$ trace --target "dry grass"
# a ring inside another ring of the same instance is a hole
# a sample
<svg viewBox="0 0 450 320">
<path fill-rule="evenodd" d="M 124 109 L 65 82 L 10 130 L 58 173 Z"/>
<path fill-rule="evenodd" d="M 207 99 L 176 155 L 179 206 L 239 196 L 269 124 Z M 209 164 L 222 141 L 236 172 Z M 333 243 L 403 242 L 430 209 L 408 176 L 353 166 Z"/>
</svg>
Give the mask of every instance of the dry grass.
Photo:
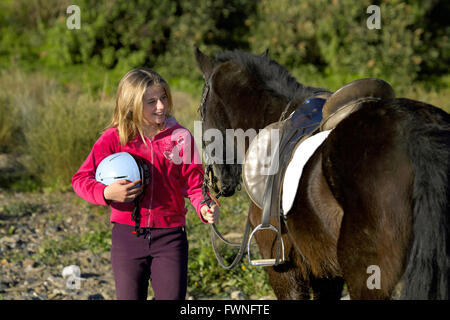
<svg viewBox="0 0 450 320">
<path fill-rule="evenodd" d="M 448 113 L 450 113 L 450 103 L 449 105 L 450 97 L 450 88 L 447 88 L 440 91 L 439 92 L 433 89 L 428 90 L 423 87 L 416 86 L 418 87 L 412 87 L 405 91 L 404 97 L 424 102 L 435 106 L 440 108 L 444 110 Z"/>
</svg>

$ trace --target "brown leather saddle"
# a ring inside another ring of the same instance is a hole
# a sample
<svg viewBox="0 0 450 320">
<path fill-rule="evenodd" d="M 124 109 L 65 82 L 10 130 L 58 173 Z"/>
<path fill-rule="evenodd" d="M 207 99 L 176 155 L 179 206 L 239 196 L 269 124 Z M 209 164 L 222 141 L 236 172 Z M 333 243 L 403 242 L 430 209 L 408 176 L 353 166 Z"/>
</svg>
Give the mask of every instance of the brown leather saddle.
<svg viewBox="0 0 450 320">
<path fill-rule="evenodd" d="M 263 210 L 261 224 L 254 229 L 248 240 L 248 248 L 250 253 L 250 245 L 253 235 L 260 230 L 271 230 L 277 233 L 277 249 L 276 258 L 269 259 L 252 260 L 249 253 L 249 261 L 250 265 L 270 266 L 279 264 L 284 262 L 284 246 L 280 231 L 280 216 L 284 217 L 286 213 L 281 212 L 281 198 L 284 175 L 287 167 L 297 146 L 307 138 L 321 131 L 332 130 L 346 117 L 360 108 L 363 102 L 394 98 L 394 90 L 388 83 L 379 79 L 370 78 L 356 80 L 342 87 L 334 93 L 321 93 L 309 98 L 286 119 L 270 126 L 270 130 L 280 130 L 277 151 L 273 157 L 271 163 L 277 166 L 277 170 L 268 170 L 275 173 L 264 177 L 252 176 L 248 173 L 258 171 L 247 166 L 247 158 L 251 157 L 250 151 L 256 149 L 250 145 L 243 168 L 243 179 L 246 190 L 253 202 Z M 269 223 L 272 216 L 278 223 L 277 228 Z M 249 161 L 253 166 L 258 165 L 255 161 Z M 317 118 L 317 112 L 322 113 Z M 317 121 L 308 121 L 308 119 Z"/>
<path fill-rule="evenodd" d="M 355 111 L 360 107 L 362 102 L 366 102 L 372 100 L 390 99 L 395 97 L 394 91 L 390 84 L 380 79 L 371 78 L 356 80 L 342 87 L 329 97 L 323 107 L 323 120 L 320 125 L 321 131 L 333 129 L 341 121 L 351 113 Z"/>
</svg>

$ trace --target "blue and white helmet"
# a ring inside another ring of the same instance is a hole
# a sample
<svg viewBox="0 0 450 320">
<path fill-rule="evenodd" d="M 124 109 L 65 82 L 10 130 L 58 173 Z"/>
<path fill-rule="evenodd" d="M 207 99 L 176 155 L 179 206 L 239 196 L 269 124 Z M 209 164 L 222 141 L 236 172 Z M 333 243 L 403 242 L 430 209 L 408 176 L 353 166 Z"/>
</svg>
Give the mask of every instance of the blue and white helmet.
<svg viewBox="0 0 450 320">
<path fill-rule="evenodd" d="M 101 161 L 96 170 L 95 180 L 105 185 L 109 185 L 119 180 L 127 180 L 132 182 L 141 179 L 146 186 L 149 181 L 149 171 L 145 161 L 136 156 L 130 154 L 126 152 L 120 152 L 109 155 Z"/>
</svg>

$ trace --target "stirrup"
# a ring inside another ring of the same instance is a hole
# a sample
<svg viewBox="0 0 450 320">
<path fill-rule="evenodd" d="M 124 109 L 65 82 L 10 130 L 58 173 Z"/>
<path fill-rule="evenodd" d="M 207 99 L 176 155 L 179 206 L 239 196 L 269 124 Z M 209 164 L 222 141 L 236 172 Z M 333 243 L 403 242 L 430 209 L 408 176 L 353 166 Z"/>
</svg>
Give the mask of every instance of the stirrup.
<svg viewBox="0 0 450 320">
<path fill-rule="evenodd" d="M 263 227 L 261 223 L 253 230 L 249 238 L 248 243 L 248 256 L 249 264 L 253 266 L 272 266 L 284 263 L 285 259 L 284 247 L 284 243 L 282 237 L 278 235 L 278 231 L 274 226 L 270 225 L 267 227 Z M 279 237 L 281 241 L 282 251 L 282 257 L 281 262 L 278 257 L 271 259 L 257 259 L 253 260 L 251 259 L 250 248 L 252 238 L 256 231 L 260 231 L 258 230 L 271 230 L 277 233 L 277 238 Z"/>
</svg>

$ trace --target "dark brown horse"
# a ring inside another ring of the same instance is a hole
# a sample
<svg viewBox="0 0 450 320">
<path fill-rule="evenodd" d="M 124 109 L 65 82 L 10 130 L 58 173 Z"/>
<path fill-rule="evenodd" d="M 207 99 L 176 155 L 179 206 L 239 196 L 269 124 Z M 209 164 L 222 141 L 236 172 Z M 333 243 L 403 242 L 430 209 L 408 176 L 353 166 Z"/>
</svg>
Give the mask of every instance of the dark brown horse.
<svg viewBox="0 0 450 320">
<path fill-rule="evenodd" d="M 286 253 L 286 263 L 267 268 L 270 283 L 278 299 L 301 299 L 318 298 L 339 299 L 345 281 L 352 299 L 389 299 L 400 280 L 403 285 L 403 299 L 449 299 L 450 251 L 449 173 L 450 161 L 450 118 L 447 113 L 433 106 L 413 100 L 397 98 L 368 102 L 339 123 L 305 166 L 291 214 L 280 225 Z M 239 51 L 224 52 L 211 59 L 196 48 L 195 57 L 210 90 L 204 93 L 202 104 L 203 129 L 216 128 L 225 133 L 226 129 L 261 129 L 278 120 L 289 101 L 292 106 L 291 111 L 306 99 L 322 89 L 302 86 L 281 66 L 265 54 L 258 56 Z M 236 164 L 213 164 L 212 168 L 217 180 L 213 186 L 225 196 L 231 196 L 240 182 L 242 165 Z M 275 256 L 275 234 L 271 232 L 260 232 L 254 234 L 262 256 L 268 258 Z M 369 266 L 379 267 L 381 280 L 379 289 L 368 286 Z M 261 222 L 261 211 L 255 204 L 250 203 L 249 220 L 253 228 Z"/>
</svg>

